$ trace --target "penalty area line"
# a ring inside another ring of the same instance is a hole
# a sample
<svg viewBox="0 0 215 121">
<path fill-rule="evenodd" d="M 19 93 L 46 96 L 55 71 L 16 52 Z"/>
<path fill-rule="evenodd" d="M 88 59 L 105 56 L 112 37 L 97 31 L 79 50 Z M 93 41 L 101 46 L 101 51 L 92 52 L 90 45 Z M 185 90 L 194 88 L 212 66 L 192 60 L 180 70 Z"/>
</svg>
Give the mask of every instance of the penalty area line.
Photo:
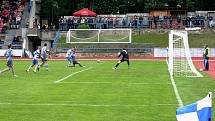
<svg viewBox="0 0 215 121">
<path fill-rule="evenodd" d="M 71 77 L 72 76 L 73 76 L 80 73 L 88 70 L 92 68 L 91 66 L 90 68 L 89 68 L 82 70 L 72 73 L 69 75 L 61 79 L 54 82 L 54 83 L 58 83 L 63 81 Z"/>
<path fill-rule="evenodd" d="M 61 84 L 119 84 L 134 85 L 171 85 L 171 83 L 142 83 L 140 82 L 141 83 L 135 82 L 131 83 L 127 82 L 129 83 L 123 82 L 118 82 L 120 83 L 114 82 L 61 82 Z"/>
<path fill-rule="evenodd" d="M 141 107 L 156 106 L 175 106 L 178 104 L 171 104 L 165 103 L 167 104 L 163 103 L 165 104 L 148 104 L 150 105 L 144 104 L 137 105 L 129 104 L 83 104 L 79 103 L 81 104 L 75 103 L 71 104 L 67 103 L 0 103 L 0 105 L 10 105 L 25 106 L 66 106 L 81 107 L 81 106 L 88 107 Z"/>
</svg>

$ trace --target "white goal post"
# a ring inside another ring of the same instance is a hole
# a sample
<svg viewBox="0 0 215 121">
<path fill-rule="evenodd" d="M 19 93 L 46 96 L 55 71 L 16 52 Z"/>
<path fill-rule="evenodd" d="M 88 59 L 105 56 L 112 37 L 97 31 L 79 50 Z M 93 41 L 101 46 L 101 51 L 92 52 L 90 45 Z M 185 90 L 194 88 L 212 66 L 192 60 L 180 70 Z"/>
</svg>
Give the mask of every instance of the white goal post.
<svg viewBox="0 0 215 121">
<path fill-rule="evenodd" d="M 120 43 L 131 43 L 132 41 L 132 30 L 130 29 L 69 29 L 67 33 L 66 42 L 67 43 Z"/>
<path fill-rule="evenodd" d="M 188 35 L 187 31 L 171 30 L 169 33 L 169 40 L 168 57 L 168 68 L 171 76 L 180 77 L 203 77 L 201 73 L 199 72 L 198 72 L 193 63 L 190 52 L 188 40 Z"/>
</svg>

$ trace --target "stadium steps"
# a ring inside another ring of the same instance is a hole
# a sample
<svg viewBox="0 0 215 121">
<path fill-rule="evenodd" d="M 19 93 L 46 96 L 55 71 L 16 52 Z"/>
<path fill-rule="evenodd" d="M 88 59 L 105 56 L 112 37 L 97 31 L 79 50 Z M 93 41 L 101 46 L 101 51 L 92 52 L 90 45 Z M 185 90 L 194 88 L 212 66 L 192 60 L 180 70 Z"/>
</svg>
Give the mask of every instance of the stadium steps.
<svg viewBox="0 0 215 121">
<path fill-rule="evenodd" d="M 29 2 L 25 2 L 25 5 L 23 14 L 21 24 L 21 28 L 26 28 L 27 26 L 27 25 L 29 18 L 29 14 L 30 14 L 28 10 L 29 4 Z"/>
<path fill-rule="evenodd" d="M 10 44 L 12 44 L 14 36 L 12 35 L 7 34 L 5 39 L 4 44 L 5 47 Z"/>
</svg>

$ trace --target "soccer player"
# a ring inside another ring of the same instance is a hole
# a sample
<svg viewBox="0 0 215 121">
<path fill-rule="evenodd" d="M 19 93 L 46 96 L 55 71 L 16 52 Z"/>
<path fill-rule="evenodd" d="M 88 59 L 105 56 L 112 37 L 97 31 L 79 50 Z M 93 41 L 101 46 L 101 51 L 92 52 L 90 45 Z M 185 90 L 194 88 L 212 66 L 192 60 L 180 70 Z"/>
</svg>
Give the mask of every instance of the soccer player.
<svg viewBox="0 0 215 121">
<path fill-rule="evenodd" d="M 205 44 L 204 49 L 203 57 L 204 61 L 204 71 L 208 71 L 209 69 L 209 49 L 207 44 Z"/>
<path fill-rule="evenodd" d="M 74 48 L 72 48 L 68 50 L 66 54 L 66 58 L 69 63 L 68 62 L 68 67 L 71 67 L 73 54 L 73 50 L 72 49 Z"/>
<path fill-rule="evenodd" d="M 33 56 L 32 64 L 28 67 L 27 72 L 29 72 L 31 68 L 35 66 L 34 72 L 36 72 L 38 70 L 39 72 L 39 63 L 38 58 L 40 57 L 40 53 L 41 49 L 39 46 L 37 50 L 33 52 L 34 58 Z"/>
<path fill-rule="evenodd" d="M 121 52 L 120 51 L 118 57 L 121 57 L 121 60 L 119 60 L 115 67 L 112 69 L 117 69 L 117 68 L 119 65 L 121 63 L 125 61 L 126 61 L 128 65 L 128 69 L 130 65 L 129 58 L 129 56 L 127 51 L 124 47 Z"/>
<path fill-rule="evenodd" d="M 73 55 L 72 53 L 71 59 L 73 63 L 73 66 L 70 67 L 75 67 L 76 63 L 77 64 L 81 67 L 85 67 L 86 66 L 82 66 L 79 61 L 76 60 L 76 48 L 73 48 L 72 51 Z"/>
<path fill-rule="evenodd" d="M 45 43 L 44 46 L 41 51 L 41 56 L 42 64 L 39 66 L 42 67 L 44 66 L 48 72 L 48 56 L 47 43 Z"/>
<path fill-rule="evenodd" d="M 11 70 L 14 77 L 17 77 L 17 75 L 15 75 L 15 72 L 13 66 L 13 53 L 12 46 L 10 45 L 8 45 L 8 49 L 6 51 L 4 55 L 7 59 L 7 65 L 6 63 L 7 67 L 7 68 L 1 71 L 0 72 L 1 75 L 3 73 Z"/>
</svg>

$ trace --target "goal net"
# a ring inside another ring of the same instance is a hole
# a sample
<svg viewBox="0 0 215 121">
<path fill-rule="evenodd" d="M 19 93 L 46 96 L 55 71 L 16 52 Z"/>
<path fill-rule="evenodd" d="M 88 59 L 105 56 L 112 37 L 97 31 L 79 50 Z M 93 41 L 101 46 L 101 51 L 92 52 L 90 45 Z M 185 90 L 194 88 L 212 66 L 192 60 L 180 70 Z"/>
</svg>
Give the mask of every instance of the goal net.
<svg viewBox="0 0 215 121">
<path fill-rule="evenodd" d="M 179 31 L 171 30 L 169 34 L 169 45 L 168 54 L 169 60 L 168 65 L 169 71 L 171 75 L 171 76 L 180 77 L 203 77 L 201 73 L 198 72 L 193 63 L 192 60 L 190 53 L 188 41 L 188 35 L 186 31 Z"/>
<path fill-rule="evenodd" d="M 69 29 L 69 31 L 67 33 L 66 42 L 69 43 L 131 43 L 131 37 L 132 33 L 131 29 Z"/>
</svg>

